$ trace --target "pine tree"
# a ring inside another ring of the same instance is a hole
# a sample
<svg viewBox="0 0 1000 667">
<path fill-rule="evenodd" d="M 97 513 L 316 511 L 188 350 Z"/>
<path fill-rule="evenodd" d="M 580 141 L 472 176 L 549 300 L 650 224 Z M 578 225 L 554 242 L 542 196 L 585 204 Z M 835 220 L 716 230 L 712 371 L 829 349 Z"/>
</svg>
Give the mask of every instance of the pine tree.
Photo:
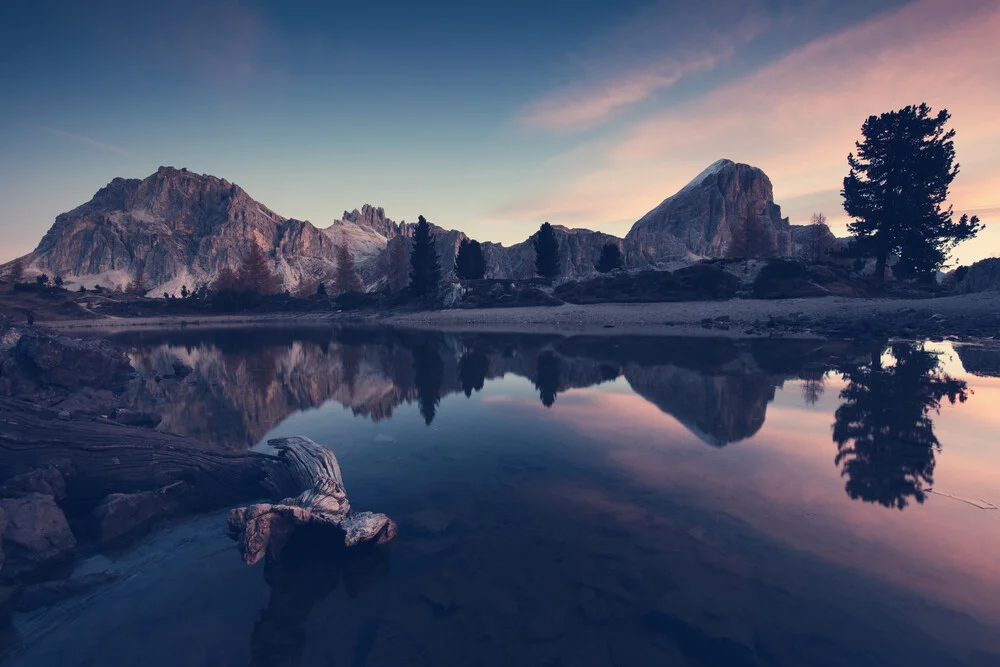
<svg viewBox="0 0 1000 667">
<path fill-rule="evenodd" d="M 144 296 L 148 288 L 145 282 L 145 277 L 144 268 L 140 266 L 136 270 L 132 281 L 126 286 L 125 291 L 128 294 L 134 296 Z"/>
<path fill-rule="evenodd" d="M 261 295 L 271 295 L 278 291 L 278 282 L 270 267 L 270 263 L 264 252 L 257 244 L 253 242 L 236 275 L 236 290 L 250 294 Z"/>
<path fill-rule="evenodd" d="M 406 288 L 409 282 L 408 265 L 403 237 L 399 237 L 389 242 L 389 248 L 387 274 L 387 287 L 391 293 L 397 293 Z"/>
<path fill-rule="evenodd" d="M 538 275 L 545 278 L 556 278 L 560 273 L 559 248 L 554 229 L 549 223 L 545 222 L 541 226 L 534 240 L 535 260 L 535 267 Z"/>
<path fill-rule="evenodd" d="M 237 291 L 238 278 L 236 272 L 228 267 L 223 267 L 218 273 L 212 287 L 216 293 L 228 293 Z"/>
<path fill-rule="evenodd" d="M 906 277 L 929 277 L 945 263 L 952 248 L 961 241 L 975 237 L 982 228 L 977 217 L 962 216 L 958 222 L 952 221 L 952 207 L 944 208 L 950 184 L 959 172 L 959 165 L 955 163 L 954 129 L 946 130 L 945 125 L 951 117 L 946 109 L 933 115 L 926 103 L 869 117 L 862 126 L 863 141 L 856 142 L 857 156 L 853 153 L 848 155 L 849 173 L 845 178 L 842 193 L 845 211 L 854 219 L 847 227 L 854 236 L 852 247 L 857 253 L 876 256 L 876 276 L 883 280 L 889 255 L 895 253 L 901 258 L 894 271 Z"/>
<path fill-rule="evenodd" d="M 602 248 L 600 256 L 595 268 L 601 273 L 608 273 L 623 267 L 623 260 L 620 248 L 616 243 L 606 243 Z"/>
<path fill-rule="evenodd" d="M 441 270 L 437 252 L 434 245 L 434 240 L 428 221 L 421 214 L 413 235 L 413 246 L 410 259 L 411 267 L 411 288 L 416 296 L 427 297 L 436 293 L 438 285 L 441 279 Z"/>
<path fill-rule="evenodd" d="M 336 249 L 336 260 L 337 264 L 334 285 L 335 292 L 342 293 L 349 293 L 347 292 L 359 293 L 364 290 L 362 281 L 357 271 L 352 257 L 343 237 Z"/>
<path fill-rule="evenodd" d="M 485 274 L 486 264 L 481 245 L 478 241 L 466 239 L 463 239 L 460 243 L 455 260 L 455 268 L 456 274 L 460 279 L 467 280 L 473 280 L 482 279 Z"/>
<path fill-rule="evenodd" d="M 829 242 L 829 230 L 826 217 L 823 213 L 816 213 L 811 216 L 811 219 L 806 240 L 805 254 L 808 259 L 814 262 L 822 261 L 826 258 L 830 251 Z"/>
<path fill-rule="evenodd" d="M 14 261 L 11 265 L 8 274 L 12 284 L 20 283 L 23 279 L 24 269 L 23 261 L 19 258 Z"/>
</svg>

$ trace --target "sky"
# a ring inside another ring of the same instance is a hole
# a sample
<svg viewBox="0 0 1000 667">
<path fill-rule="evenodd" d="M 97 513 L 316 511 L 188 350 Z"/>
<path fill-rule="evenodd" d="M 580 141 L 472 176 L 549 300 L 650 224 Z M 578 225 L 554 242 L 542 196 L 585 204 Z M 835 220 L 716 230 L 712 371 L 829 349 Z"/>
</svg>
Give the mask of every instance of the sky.
<svg viewBox="0 0 1000 667">
<path fill-rule="evenodd" d="M 418 214 L 482 240 L 518 243 L 545 221 L 625 235 L 632 223 L 718 158 L 760 166 L 772 181 L 776 200 L 793 224 L 806 224 L 813 212 L 824 212 L 837 234 L 847 233 L 839 190 L 865 117 L 922 102 L 951 111 L 960 173 L 952 185 L 950 202 L 957 212 L 977 213 L 988 229 L 954 253 L 953 265 L 1000 253 L 1000 0 L 671 0 L 451 2 L 392 2 L 185 0 L 162 2 L 11 0 L 0 7 L 0 262 L 31 251 L 57 215 L 87 201 L 113 177 L 146 177 L 163 164 L 227 178 L 276 212 L 324 227 L 364 202 L 383 207 L 394 220 L 415 220 Z"/>
</svg>

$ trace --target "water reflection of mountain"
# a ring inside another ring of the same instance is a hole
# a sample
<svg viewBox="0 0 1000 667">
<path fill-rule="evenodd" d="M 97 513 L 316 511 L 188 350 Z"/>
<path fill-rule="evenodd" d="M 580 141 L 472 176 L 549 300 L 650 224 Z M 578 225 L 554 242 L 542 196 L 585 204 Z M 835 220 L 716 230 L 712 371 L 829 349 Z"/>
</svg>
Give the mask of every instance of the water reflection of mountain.
<svg viewBox="0 0 1000 667">
<path fill-rule="evenodd" d="M 141 377 L 131 388 L 128 400 L 136 408 L 163 416 L 161 429 L 187 434 L 230 448 L 246 448 L 291 414 L 332 400 L 373 421 L 388 418 L 400 404 L 416 402 L 426 423 L 432 423 L 444 395 L 476 392 L 489 380 L 511 374 L 533 382 L 544 405 L 552 406 L 561 392 L 624 377 L 635 392 L 681 422 L 707 443 L 717 447 L 753 436 L 763 424 L 768 403 L 784 380 L 822 372 L 856 351 L 849 344 L 811 341 L 736 341 L 721 339 L 474 334 L 441 334 L 373 328 L 353 329 L 188 331 L 165 334 L 135 334 L 119 337 L 118 342 L 128 348 Z"/>
<path fill-rule="evenodd" d="M 965 370 L 972 374 L 983 377 L 1000 377 L 1000 348 L 995 343 L 979 345 L 956 345 L 955 349 Z"/>
</svg>

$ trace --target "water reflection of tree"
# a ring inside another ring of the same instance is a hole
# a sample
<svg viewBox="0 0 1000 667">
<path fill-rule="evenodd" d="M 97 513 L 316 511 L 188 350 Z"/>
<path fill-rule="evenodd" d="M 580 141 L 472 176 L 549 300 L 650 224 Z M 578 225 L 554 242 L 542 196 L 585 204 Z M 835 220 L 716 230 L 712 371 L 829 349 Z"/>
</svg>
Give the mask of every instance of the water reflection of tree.
<svg viewBox="0 0 1000 667">
<path fill-rule="evenodd" d="M 354 345 L 345 345 L 341 347 L 341 356 L 343 372 L 343 381 L 349 396 L 353 397 L 355 395 L 358 376 L 360 369 L 361 360 L 363 356 L 363 347 Z"/>
<path fill-rule="evenodd" d="M 462 355 L 459 361 L 459 378 L 464 392 L 467 397 L 471 397 L 472 392 L 482 390 L 485 385 L 485 380 L 489 370 L 489 361 L 486 353 L 481 350 L 475 349 Z"/>
<path fill-rule="evenodd" d="M 802 389 L 803 400 L 807 405 L 812 406 L 816 404 L 825 392 L 825 373 L 817 377 L 806 377 L 803 382 Z"/>
<path fill-rule="evenodd" d="M 890 346 L 894 363 L 890 366 L 882 366 L 881 351 L 873 353 L 870 362 L 852 365 L 842 370 L 847 386 L 839 395 L 844 402 L 836 411 L 833 438 L 839 448 L 835 462 L 842 467 L 841 475 L 847 478 L 845 489 L 851 498 L 899 509 L 905 508 L 911 498 L 922 504 L 925 498 L 925 490 L 932 486 L 936 452 L 941 446 L 934 432 L 931 411 L 938 412 L 942 399 L 964 402 L 967 397 L 966 383 L 942 373 L 939 356 L 913 343 L 897 343 Z"/>
<path fill-rule="evenodd" d="M 535 387 L 539 391 L 541 401 L 545 407 L 551 407 L 554 403 L 560 383 L 560 375 L 561 371 L 559 359 L 549 350 L 539 355 L 537 362 L 537 378 L 535 382 Z"/>
<path fill-rule="evenodd" d="M 296 530 L 276 560 L 269 556 L 264 566 L 264 577 L 271 590 L 267 606 L 254 626 L 251 636 L 252 667 L 291 667 L 301 664 L 307 636 L 307 621 L 315 606 L 333 593 L 342 580 L 349 598 L 354 599 L 388 573 L 388 553 L 385 548 L 364 546 L 348 550 L 343 545 L 343 535 L 336 532 L 305 528 Z"/>
<path fill-rule="evenodd" d="M 412 350 L 413 358 L 414 380 L 418 396 L 419 410 L 427 425 L 431 425 L 436 413 L 436 408 L 440 401 L 441 390 L 444 377 L 444 364 L 442 358 L 433 344 L 428 342 L 416 345 Z"/>
</svg>

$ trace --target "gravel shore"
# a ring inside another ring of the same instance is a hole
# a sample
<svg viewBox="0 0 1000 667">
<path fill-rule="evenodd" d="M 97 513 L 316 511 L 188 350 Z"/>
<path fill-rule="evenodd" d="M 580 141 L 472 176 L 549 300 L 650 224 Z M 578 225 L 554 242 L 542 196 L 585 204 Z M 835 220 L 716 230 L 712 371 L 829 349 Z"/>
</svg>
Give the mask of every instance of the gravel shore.
<svg viewBox="0 0 1000 667">
<path fill-rule="evenodd" d="M 276 313 L 239 315 L 126 318 L 44 322 L 45 326 L 64 330 L 99 331 L 144 328 L 274 326 L 330 326 L 336 324 L 383 324 L 422 329 L 473 331 L 619 334 L 624 333 L 678 335 L 767 336 L 781 335 L 839 337 L 876 336 L 945 336 L 987 338 L 1000 336 L 1000 291 L 925 299 L 870 299 L 831 297 L 775 300 L 743 300 L 627 304 L 621 303 L 480 309 L 467 309 L 369 314 L 320 312 L 292 314 Z"/>
<path fill-rule="evenodd" d="M 833 297 L 777 300 L 744 300 L 627 304 L 618 303 L 545 307 L 428 311 L 395 316 L 386 320 L 394 324 L 415 328 L 578 333 L 584 332 L 672 334 L 713 332 L 724 335 L 772 335 L 775 331 L 811 335 L 850 335 L 861 332 L 886 333 L 891 335 L 932 334 L 963 336 L 1000 336 L 1000 291 L 925 299 L 866 299 Z"/>
</svg>

